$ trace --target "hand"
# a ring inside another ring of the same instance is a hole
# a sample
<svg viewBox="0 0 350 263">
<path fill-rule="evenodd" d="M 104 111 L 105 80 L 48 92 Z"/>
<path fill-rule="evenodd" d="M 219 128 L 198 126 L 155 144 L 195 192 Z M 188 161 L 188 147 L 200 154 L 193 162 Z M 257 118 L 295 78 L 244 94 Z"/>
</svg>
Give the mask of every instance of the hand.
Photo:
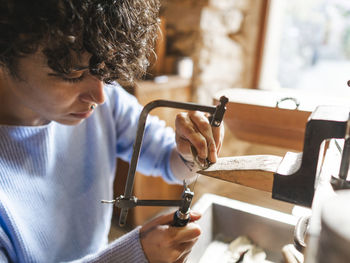
<svg viewBox="0 0 350 263">
<path fill-rule="evenodd" d="M 200 228 L 194 221 L 198 220 L 202 215 L 191 211 L 191 221 L 185 227 L 174 227 L 170 225 L 172 222 L 174 213 L 163 215 L 145 224 L 140 230 L 140 238 L 143 249 L 147 258 L 150 263 L 180 263 L 185 262 L 193 246 L 197 240 L 201 232 Z"/>
<path fill-rule="evenodd" d="M 193 161 L 193 158 L 191 148 L 192 144 L 195 148 L 199 158 L 204 159 L 208 158 L 210 162 L 215 163 L 217 159 L 218 154 L 221 148 L 224 135 L 224 131 L 223 124 L 218 127 L 212 127 L 204 113 L 197 111 L 193 111 L 195 112 L 180 113 L 176 116 L 175 127 L 176 138 L 177 148 L 178 152 L 182 155 L 182 157 L 189 161 Z"/>
</svg>

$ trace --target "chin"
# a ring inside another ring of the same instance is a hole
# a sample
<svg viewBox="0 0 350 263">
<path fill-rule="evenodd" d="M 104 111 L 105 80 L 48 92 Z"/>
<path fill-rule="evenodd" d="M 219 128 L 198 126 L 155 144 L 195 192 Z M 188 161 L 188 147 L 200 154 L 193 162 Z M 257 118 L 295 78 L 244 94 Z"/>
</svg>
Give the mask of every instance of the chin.
<svg viewBox="0 0 350 263">
<path fill-rule="evenodd" d="M 83 122 L 84 120 L 85 119 L 76 120 L 68 119 L 70 120 L 66 119 L 58 119 L 56 120 L 52 120 L 54 121 L 61 124 L 65 125 L 69 125 L 72 126 L 77 125 Z"/>
</svg>

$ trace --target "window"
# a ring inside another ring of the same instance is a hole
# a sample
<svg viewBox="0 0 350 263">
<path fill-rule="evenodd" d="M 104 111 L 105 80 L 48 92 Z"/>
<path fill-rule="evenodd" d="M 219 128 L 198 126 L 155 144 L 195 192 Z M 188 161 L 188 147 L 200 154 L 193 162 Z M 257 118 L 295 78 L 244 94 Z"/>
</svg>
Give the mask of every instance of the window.
<svg viewBox="0 0 350 263">
<path fill-rule="evenodd" d="M 320 105 L 334 105 L 344 107 L 350 107 L 350 87 L 346 84 L 350 78 L 350 0 L 267 0 L 265 28 L 263 35 L 262 60 L 259 72 L 258 89 L 233 89 L 217 94 L 222 95 L 227 94 L 231 102 L 230 109 L 232 113 L 227 123 L 231 131 L 237 138 L 247 141 L 284 147 L 300 151 L 303 150 L 305 125 L 310 114 Z"/>
<path fill-rule="evenodd" d="M 284 88 L 314 92 L 320 92 L 336 94 L 342 94 L 350 92 L 347 82 L 350 78 L 350 0 L 295 0 L 291 1 L 285 0 L 270 0 L 269 10 L 259 85 L 260 89 L 274 90 Z"/>
</svg>

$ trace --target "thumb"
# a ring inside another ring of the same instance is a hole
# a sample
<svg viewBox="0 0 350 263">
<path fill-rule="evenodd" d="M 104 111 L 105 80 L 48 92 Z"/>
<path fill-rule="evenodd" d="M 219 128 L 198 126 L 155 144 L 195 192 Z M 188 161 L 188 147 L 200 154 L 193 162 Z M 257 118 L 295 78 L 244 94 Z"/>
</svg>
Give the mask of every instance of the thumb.
<svg viewBox="0 0 350 263">
<path fill-rule="evenodd" d="M 153 219 L 146 223 L 142 226 L 140 231 L 142 234 L 146 233 L 150 231 L 158 226 L 163 225 L 170 225 L 173 219 L 173 213 L 169 213 L 167 214 L 161 215 Z"/>
<path fill-rule="evenodd" d="M 161 225 L 171 225 L 173 221 L 174 216 L 174 212 L 170 212 L 172 213 L 169 213 L 162 215 L 159 216 L 147 223 L 143 226 L 143 230 L 147 230 L 151 229 L 156 226 Z M 193 222 L 198 220 L 201 218 L 201 214 L 199 212 L 191 211 L 190 212 L 190 221 Z"/>
</svg>

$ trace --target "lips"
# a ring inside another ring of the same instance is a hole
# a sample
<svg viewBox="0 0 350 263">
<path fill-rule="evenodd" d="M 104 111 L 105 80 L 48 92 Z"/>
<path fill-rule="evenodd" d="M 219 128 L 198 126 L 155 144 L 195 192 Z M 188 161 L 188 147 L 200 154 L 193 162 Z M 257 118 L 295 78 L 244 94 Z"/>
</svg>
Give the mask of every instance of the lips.
<svg viewBox="0 0 350 263">
<path fill-rule="evenodd" d="M 91 115 L 93 111 L 87 111 L 87 112 L 71 113 L 70 115 L 76 118 L 83 119 L 87 118 Z"/>
</svg>

